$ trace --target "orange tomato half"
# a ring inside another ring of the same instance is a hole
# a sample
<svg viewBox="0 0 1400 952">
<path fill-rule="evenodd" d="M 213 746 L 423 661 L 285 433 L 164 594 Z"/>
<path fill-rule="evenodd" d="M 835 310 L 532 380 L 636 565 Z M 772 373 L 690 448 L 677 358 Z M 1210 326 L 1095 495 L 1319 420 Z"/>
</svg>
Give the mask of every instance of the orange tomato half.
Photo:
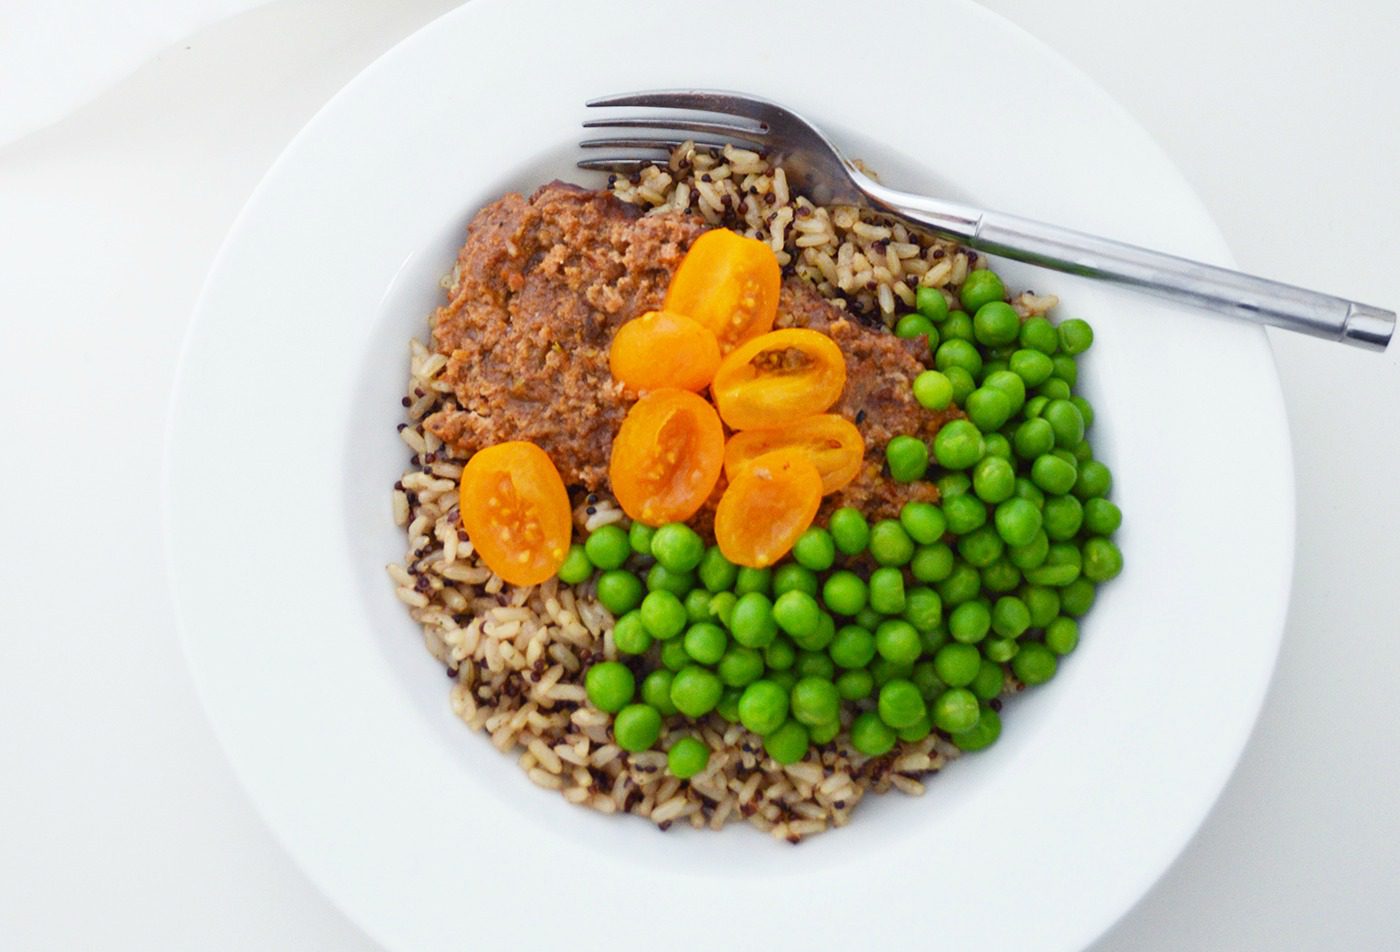
<svg viewBox="0 0 1400 952">
<path fill-rule="evenodd" d="M 610 346 L 609 359 L 612 376 L 634 391 L 643 392 L 669 387 L 697 391 L 707 387 L 720 363 L 719 346 L 713 333 L 700 323 L 686 316 L 668 311 L 651 311 L 639 318 L 626 322 L 615 333 Z"/>
<path fill-rule="evenodd" d="M 724 423 L 737 430 L 773 428 L 790 425 L 806 417 L 821 413 L 838 400 L 846 381 L 846 364 L 840 348 L 829 336 L 809 329 L 793 328 L 767 333 L 748 341 L 724 357 L 710 388 Z"/>
<path fill-rule="evenodd" d="M 722 228 L 704 232 L 692 245 L 670 282 L 664 304 L 665 309 L 687 315 L 710 329 L 718 340 L 721 352 L 725 354 L 744 341 L 770 330 L 777 314 L 781 273 L 774 251 L 765 243 Z"/>
<path fill-rule="evenodd" d="M 727 478 L 733 480 L 741 469 L 760 456 L 779 449 L 796 448 L 804 451 L 821 476 L 823 495 L 830 494 L 846 486 L 859 474 L 865 451 L 864 439 L 857 427 L 844 417 L 836 414 L 818 414 L 783 428 L 747 430 L 734 434 L 728 441 L 725 448 L 724 467 Z"/>
<path fill-rule="evenodd" d="M 715 519 L 716 541 L 725 557 L 736 564 L 757 568 L 770 566 L 788 552 L 801 534 L 809 527 L 818 509 L 822 493 L 821 477 L 805 451 L 797 448 L 787 448 L 768 453 L 755 459 L 742 469 L 728 485 L 717 507 Z"/>
<path fill-rule="evenodd" d="M 478 554 L 499 577 L 514 585 L 536 585 L 555 574 L 567 554 L 571 537 L 571 515 L 567 492 L 559 472 L 546 453 L 532 442 L 514 441 L 492 445 L 473 454 L 463 470 L 459 490 L 459 506 L 462 524 Z"/>
<path fill-rule="evenodd" d="M 722 467 L 724 444 L 723 429 L 714 408 L 704 399 L 689 391 L 668 388 L 656 390 L 636 401 L 613 439 L 609 470 L 613 492 L 624 511 L 633 519 L 652 526 L 689 519 L 704 503 L 716 483 Z"/>
</svg>

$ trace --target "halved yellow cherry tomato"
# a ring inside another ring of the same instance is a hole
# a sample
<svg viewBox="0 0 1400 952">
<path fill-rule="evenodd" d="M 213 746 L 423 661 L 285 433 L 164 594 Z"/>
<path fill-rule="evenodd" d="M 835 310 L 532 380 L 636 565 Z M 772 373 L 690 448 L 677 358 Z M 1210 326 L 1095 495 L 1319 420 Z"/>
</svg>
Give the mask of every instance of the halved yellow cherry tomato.
<svg viewBox="0 0 1400 952">
<path fill-rule="evenodd" d="M 521 586 L 539 584 L 554 575 L 566 556 L 571 540 L 571 511 L 563 479 L 547 454 L 535 444 L 523 441 L 511 441 L 484 448 L 473 455 L 464 467 L 459 488 L 459 507 L 462 524 L 477 553 L 492 570 L 507 582 Z"/>
<path fill-rule="evenodd" d="M 720 500 L 715 515 L 715 538 L 726 559 L 739 565 L 761 568 L 771 565 L 789 551 L 798 538 L 810 525 L 818 509 L 822 493 L 821 477 L 805 451 L 796 447 L 774 451 L 754 459 L 732 479 Z"/>
<path fill-rule="evenodd" d="M 722 353 L 726 353 L 742 342 L 770 330 L 777 313 L 781 273 L 774 251 L 765 243 L 722 228 L 708 231 L 696 239 L 672 278 L 665 299 L 664 309 L 687 315 L 709 328 L 716 336 Z"/>
<path fill-rule="evenodd" d="M 828 495 L 848 485 L 860 472 L 865 450 L 863 438 L 857 427 L 844 417 L 836 414 L 819 414 L 782 428 L 749 430 L 736 433 L 726 443 L 724 462 L 726 476 L 732 480 L 742 468 L 761 455 L 783 448 L 803 449 L 822 477 L 822 494 Z"/>
<path fill-rule="evenodd" d="M 612 376 L 634 391 L 641 392 L 670 387 L 693 391 L 702 390 L 709 384 L 720 363 L 719 346 L 713 333 L 700 323 L 685 315 L 667 311 L 652 311 L 625 323 L 615 333 L 610 346 L 609 359 Z"/>
<path fill-rule="evenodd" d="M 725 423 L 735 430 L 774 428 L 792 424 L 806 417 L 823 412 L 838 400 L 845 384 L 846 368 L 844 357 L 838 345 L 828 336 L 810 329 L 790 328 L 763 334 L 738 347 L 725 357 L 715 375 L 711 388 L 716 405 Z"/>
<path fill-rule="evenodd" d="M 723 457 L 723 429 L 714 408 L 704 399 L 689 391 L 668 388 L 653 391 L 634 403 L 613 440 L 609 470 L 613 492 L 624 511 L 633 519 L 652 526 L 687 519 L 703 505 L 720 475 Z"/>
</svg>

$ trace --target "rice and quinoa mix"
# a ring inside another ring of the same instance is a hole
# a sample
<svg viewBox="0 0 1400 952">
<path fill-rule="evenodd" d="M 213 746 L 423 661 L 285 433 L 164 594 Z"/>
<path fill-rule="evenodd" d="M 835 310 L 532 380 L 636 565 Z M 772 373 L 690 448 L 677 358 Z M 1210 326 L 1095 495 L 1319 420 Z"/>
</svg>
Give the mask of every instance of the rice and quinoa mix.
<svg viewBox="0 0 1400 952">
<path fill-rule="evenodd" d="M 425 418 L 457 400 L 443 374 L 449 360 L 416 339 L 410 341 L 410 377 L 400 435 L 411 452 L 410 464 L 391 494 L 394 519 L 408 534 L 404 563 L 387 566 L 399 597 L 422 628 L 426 646 L 452 677 L 451 705 L 469 726 L 486 732 L 500 752 L 518 752 L 518 763 L 533 782 L 604 813 L 631 812 L 666 830 L 677 822 L 715 830 L 739 818 L 789 843 L 846 823 L 866 792 L 922 794 L 925 780 L 960 753 L 938 730 L 914 743 L 900 742 L 886 755 L 870 758 L 850 747 L 846 732 L 785 767 L 765 755 L 761 738 L 712 712 L 698 723 L 672 716 L 653 750 L 625 752 L 612 741 L 611 716 L 588 705 L 582 678 L 589 665 L 605 660 L 627 660 L 612 643 L 612 615 L 596 600 L 593 581 L 572 587 L 554 579 L 525 589 L 509 585 L 483 564 L 460 525 L 456 491 L 465 461 L 424 427 Z M 770 244 L 786 274 L 794 272 L 839 306 L 891 324 L 899 308 L 910 309 L 918 286 L 940 288 L 953 300 L 958 287 L 982 262 L 974 251 L 851 207 L 819 207 L 789 190 L 784 172 L 755 152 L 729 147 L 719 154 L 687 144 L 676 149 L 667 162 L 609 183 L 618 199 L 658 213 L 685 211 Z M 706 770 L 684 782 L 666 772 L 666 750 L 676 738 L 697 735 L 712 749 Z M 611 499 L 592 493 L 573 512 L 576 529 L 584 533 L 627 518 Z M 1011 302 L 1022 317 L 1045 313 L 1057 299 L 1025 292 Z M 1003 697 L 1023 689 L 1008 675 Z"/>
</svg>

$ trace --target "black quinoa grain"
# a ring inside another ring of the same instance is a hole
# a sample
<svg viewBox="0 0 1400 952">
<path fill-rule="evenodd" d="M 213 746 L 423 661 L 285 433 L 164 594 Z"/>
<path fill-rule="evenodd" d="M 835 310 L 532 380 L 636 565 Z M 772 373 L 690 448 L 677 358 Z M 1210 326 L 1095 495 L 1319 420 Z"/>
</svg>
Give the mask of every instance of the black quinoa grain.
<svg viewBox="0 0 1400 952">
<path fill-rule="evenodd" d="M 1000 712 L 1003 706 L 1001 700 L 998 698 L 994 698 L 989 702 L 989 706 L 993 711 Z"/>
<path fill-rule="evenodd" d="M 585 510 L 586 514 L 590 516 L 596 514 L 596 507 L 590 505 Z"/>
<path fill-rule="evenodd" d="M 933 250 L 932 257 L 935 260 L 940 260 L 946 256 L 946 253 L 943 249 L 939 248 Z"/>
<path fill-rule="evenodd" d="M 403 491 L 404 487 L 402 481 L 400 480 L 394 483 L 393 489 L 399 491 Z"/>
<path fill-rule="evenodd" d="M 450 666 L 445 669 L 449 679 L 456 680 L 459 675 L 459 670 Z"/>
<path fill-rule="evenodd" d="M 411 507 L 417 506 L 419 502 L 419 498 L 417 493 L 413 491 L 407 491 L 406 495 L 408 503 Z"/>
<path fill-rule="evenodd" d="M 396 431 L 401 432 L 407 428 L 408 423 L 399 423 L 396 427 Z"/>
<path fill-rule="evenodd" d="M 859 424 L 863 423 L 867 416 L 866 412 L 862 407 L 857 413 L 855 419 L 855 423 Z"/>
<path fill-rule="evenodd" d="M 401 405 L 406 408 L 411 406 L 412 400 L 408 396 L 404 396 L 406 397 L 401 398 Z"/>
<path fill-rule="evenodd" d="M 658 828 L 661 832 L 665 832 L 669 830 L 672 825 L 672 821 L 668 820 L 662 822 L 658 824 Z"/>
<path fill-rule="evenodd" d="M 846 801 L 843 799 L 834 801 L 833 806 L 836 809 L 845 809 L 846 805 Z"/>
<path fill-rule="evenodd" d="M 469 541 L 469 537 L 465 530 L 459 529 L 457 532 L 457 538 L 460 543 L 464 543 Z"/>
</svg>

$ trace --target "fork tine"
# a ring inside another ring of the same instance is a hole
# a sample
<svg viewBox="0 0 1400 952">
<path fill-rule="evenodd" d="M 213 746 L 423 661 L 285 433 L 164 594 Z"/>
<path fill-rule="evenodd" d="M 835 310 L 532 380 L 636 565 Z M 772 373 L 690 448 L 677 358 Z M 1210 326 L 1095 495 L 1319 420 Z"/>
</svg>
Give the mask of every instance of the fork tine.
<svg viewBox="0 0 1400 952">
<path fill-rule="evenodd" d="M 672 150 L 690 141 L 696 148 L 703 149 L 722 150 L 725 144 L 721 142 L 695 139 L 623 137 L 624 138 L 606 138 L 582 140 L 578 145 L 582 148 L 610 148 L 625 149 L 648 148 Z"/>
<path fill-rule="evenodd" d="M 603 171 L 629 175 L 637 173 L 647 167 L 658 165 L 657 159 L 653 158 L 649 159 L 635 158 L 601 157 L 581 159 L 575 164 L 579 168 L 592 171 Z"/>
<path fill-rule="evenodd" d="M 677 118 L 673 119 L 656 117 L 621 117 L 613 119 L 587 120 L 582 124 L 586 128 L 601 128 L 610 127 L 692 132 L 719 136 L 728 139 L 738 138 L 758 143 L 766 143 L 769 137 L 766 129 L 751 125 L 744 125 L 707 120 Z"/>
<path fill-rule="evenodd" d="M 744 116 L 756 120 L 764 119 L 782 107 L 770 101 L 746 95 L 716 90 L 690 89 L 642 91 L 595 98 L 585 104 L 590 107 L 639 106 L 686 109 Z M 743 106 L 742 112 L 734 106 Z"/>
</svg>

